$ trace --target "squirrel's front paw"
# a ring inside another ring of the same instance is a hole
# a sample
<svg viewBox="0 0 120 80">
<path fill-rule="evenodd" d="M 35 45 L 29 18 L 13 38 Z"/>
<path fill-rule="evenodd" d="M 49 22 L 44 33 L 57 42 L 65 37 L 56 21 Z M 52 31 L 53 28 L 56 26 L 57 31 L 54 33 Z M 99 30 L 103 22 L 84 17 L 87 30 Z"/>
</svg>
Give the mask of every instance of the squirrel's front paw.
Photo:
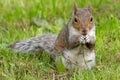
<svg viewBox="0 0 120 80">
<path fill-rule="evenodd" d="M 90 42 L 90 38 L 89 35 L 86 35 L 85 40 L 86 43 L 89 43 Z"/>
<path fill-rule="evenodd" d="M 85 44 L 85 43 L 89 43 L 90 41 L 90 39 L 88 35 L 84 36 L 82 35 L 80 38 L 80 43 Z"/>
<path fill-rule="evenodd" d="M 86 40 L 86 37 L 82 35 L 79 40 L 81 42 L 79 43 L 85 44 L 86 42 L 85 38 Z"/>
</svg>

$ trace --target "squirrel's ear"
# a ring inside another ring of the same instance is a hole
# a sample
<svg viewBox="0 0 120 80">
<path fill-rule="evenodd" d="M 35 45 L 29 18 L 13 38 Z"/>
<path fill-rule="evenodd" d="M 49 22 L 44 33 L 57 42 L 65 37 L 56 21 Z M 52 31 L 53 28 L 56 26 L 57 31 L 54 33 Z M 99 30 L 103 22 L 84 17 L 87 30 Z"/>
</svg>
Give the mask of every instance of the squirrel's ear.
<svg viewBox="0 0 120 80">
<path fill-rule="evenodd" d="M 78 4 L 74 3 L 74 13 L 75 15 L 78 9 L 77 5 Z"/>
<path fill-rule="evenodd" d="M 88 10 L 91 14 L 92 11 L 92 8 L 89 4 L 88 9 Z"/>
</svg>

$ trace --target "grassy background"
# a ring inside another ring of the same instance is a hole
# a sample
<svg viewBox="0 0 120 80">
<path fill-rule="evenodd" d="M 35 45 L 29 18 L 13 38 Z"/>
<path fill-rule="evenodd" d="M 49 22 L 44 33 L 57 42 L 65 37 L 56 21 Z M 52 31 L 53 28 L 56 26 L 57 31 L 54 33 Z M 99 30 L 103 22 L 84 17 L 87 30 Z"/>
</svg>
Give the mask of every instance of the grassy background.
<svg viewBox="0 0 120 80">
<path fill-rule="evenodd" d="M 71 74 L 73 75 L 69 77 L 65 77 L 65 80 L 96 80 L 120 80 L 120 0 L 70 0 L 18 0 L 0 0 L 0 79 L 5 80 L 43 80 L 43 77 L 47 77 L 48 80 L 52 80 L 51 75 L 55 72 L 53 68 L 54 62 L 51 62 L 48 55 L 44 54 L 45 53 L 37 55 L 22 54 L 18 54 L 11 51 L 6 48 L 6 46 L 8 43 L 20 40 L 26 39 L 37 36 L 41 34 L 48 33 L 58 34 L 62 27 L 64 27 L 67 23 L 71 17 L 72 11 L 73 13 L 73 8 L 74 2 L 78 3 L 79 8 L 86 7 L 89 5 L 91 5 L 93 9 L 93 15 L 96 26 L 96 33 L 97 37 L 96 46 L 96 66 L 94 69 L 85 71 L 76 71 Z M 60 74 L 60 71 L 56 73 Z"/>
</svg>

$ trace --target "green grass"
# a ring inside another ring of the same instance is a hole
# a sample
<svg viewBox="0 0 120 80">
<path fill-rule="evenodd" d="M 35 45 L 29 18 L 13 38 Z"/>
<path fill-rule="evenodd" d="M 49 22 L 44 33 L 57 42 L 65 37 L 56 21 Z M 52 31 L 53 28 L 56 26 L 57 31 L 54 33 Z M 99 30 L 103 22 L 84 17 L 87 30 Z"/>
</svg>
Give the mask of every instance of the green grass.
<svg viewBox="0 0 120 80">
<path fill-rule="evenodd" d="M 49 80 L 53 79 L 52 78 L 51 76 L 56 73 L 57 74 L 61 74 L 61 70 L 60 68 L 57 72 L 53 69 L 54 65 L 54 62 L 51 62 L 49 56 L 44 53 L 36 55 L 31 54 L 23 54 L 15 53 L 6 48 L 6 46 L 8 43 L 20 40 L 26 39 L 37 36 L 40 34 L 49 33 L 58 34 L 62 27 L 64 27 L 67 23 L 71 17 L 71 15 L 73 11 L 73 6 L 75 2 L 79 4 L 77 5 L 82 8 L 91 5 L 93 9 L 93 15 L 96 26 L 96 34 L 97 38 L 96 45 L 96 66 L 94 69 L 90 70 L 80 71 L 82 70 L 72 72 L 72 75 L 63 79 L 68 80 L 120 80 L 120 56 L 117 55 L 120 54 L 120 4 L 119 6 L 120 2 L 119 0 L 78 0 L 70 0 L 72 1 L 66 0 L 14 0 L 0 0 L 0 79 L 3 80 L 42 80 L 44 76 L 45 77 Z"/>
</svg>

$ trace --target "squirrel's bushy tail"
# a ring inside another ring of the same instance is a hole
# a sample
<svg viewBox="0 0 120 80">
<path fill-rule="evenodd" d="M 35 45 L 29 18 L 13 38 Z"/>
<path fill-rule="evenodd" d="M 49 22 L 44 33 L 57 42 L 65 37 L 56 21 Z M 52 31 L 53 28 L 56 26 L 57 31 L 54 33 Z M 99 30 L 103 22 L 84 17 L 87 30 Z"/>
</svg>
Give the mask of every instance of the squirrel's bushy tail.
<svg viewBox="0 0 120 80">
<path fill-rule="evenodd" d="M 38 36 L 40 37 L 33 38 L 26 40 L 24 40 L 17 42 L 9 44 L 8 47 L 9 48 L 13 49 L 13 51 L 21 53 L 39 53 L 44 50 L 52 55 L 53 53 L 53 56 L 56 52 L 54 48 L 55 40 L 56 40 L 56 36 L 55 35 L 47 34 L 46 35 Z"/>
</svg>

